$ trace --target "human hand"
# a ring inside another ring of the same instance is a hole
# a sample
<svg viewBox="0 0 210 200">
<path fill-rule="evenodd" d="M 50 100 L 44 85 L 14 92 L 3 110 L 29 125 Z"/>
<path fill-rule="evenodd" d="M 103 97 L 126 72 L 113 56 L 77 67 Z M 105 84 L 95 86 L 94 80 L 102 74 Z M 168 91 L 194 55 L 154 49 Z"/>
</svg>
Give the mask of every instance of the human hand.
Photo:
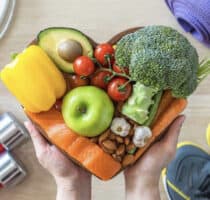
<svg viewBox="0 0 210 200">
<path fill-rule="evenodd" d="M 179 133 L 182 125 L 185 119 L 185 116 L 179 116 L 170 126 L 167 131 L 164 137 L 159 141 L 154 144 L 143 156 L 135 165 L 125 170 L 124 175 L 125 173 L 126 191 L 126 195 L 127 199 L 130 199 L 134 200 L 138 199 L 151 200 L 155 199 L 157 200 L 160 198 L 159 189 L 159 180 L 162 169 L 168 165 L 168 164 L 173 158 L 175 156 Z"/>
<path fill-rule="evenodd" d="M 37 157 L 40 163 L 44 168 L 48 170 L 55 180 L 57 185 L 57 199 L 63 200 L 68 199 L 80 199 L 85 200 L 91 198 L 91 175 L 87 172 L 78 166 L 73 163 L 54 146 L 49 144 L 40 134 L 36 129 L 31 122 L 25 122 L 25 125 L 29 132 L 30 133 Z"/>
</svg>

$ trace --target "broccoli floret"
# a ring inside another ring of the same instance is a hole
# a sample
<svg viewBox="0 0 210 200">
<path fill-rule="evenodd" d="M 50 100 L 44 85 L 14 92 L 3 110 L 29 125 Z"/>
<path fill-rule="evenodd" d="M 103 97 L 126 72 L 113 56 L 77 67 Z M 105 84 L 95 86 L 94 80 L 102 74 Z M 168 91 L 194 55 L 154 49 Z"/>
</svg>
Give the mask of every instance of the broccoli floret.
<svg viewBox="0 0 210 200">
<path fill-rule="evenodd" d="M 197 85 L 197 75 L 199 63 L 198 62 L 198 55 L 196 50 L 185 37 L 172 28 L 163 26 L 148 26 L 138 31 L 139 33 L 134 35 L 135 41 L 131 43 L 131 47 L 129 46 L 130 49 L 132 49 L 130 56 L 129 56 L 130 61 L 128 65 L 129 67 L 129 72 L 132 79 L 141 83 L 147 86 L 160 90 L 171 89 L 173 96 L 178 97 L 187 97 L 196 89 Z M 120 59 L 119 57 L 116 57 L 116 61 L 117 65 Z M 117 46 L 116 50 L 122 52 L 119 47 Z M 123 65 L 125 63 L 121 62 L 119 64 Z M 121 56 L 125 55 L 124 51 Z M 129 58 L 125 56 L 127 60 Z"/>
<path fill-rule="evenodd" d="M 129 34 L 128 34 L 123 37 L 122 38 L 116 45 L 117 45 L 117 47 L 115 53 L 115 57 L 117 61 L 117 65 L 121 66 L 122 67 L 128 67 L 130 63 L 130 59 L 133 47 L 133 43 L 135 42 L 136 38 L 136 36 L 137 32 Z"/>
</svg>

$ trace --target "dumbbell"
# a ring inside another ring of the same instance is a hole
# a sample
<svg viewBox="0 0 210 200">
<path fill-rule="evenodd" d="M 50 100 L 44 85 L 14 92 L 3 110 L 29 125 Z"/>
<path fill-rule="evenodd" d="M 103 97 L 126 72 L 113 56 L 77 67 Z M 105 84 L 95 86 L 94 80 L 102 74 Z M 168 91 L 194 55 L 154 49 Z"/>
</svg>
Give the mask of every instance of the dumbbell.
<svg viewBox="0 0 210 200">
<path fill-rule="evenodd" d="M 3 187 L 11 187 L 21 182 L 26 175 L 26 172 L 20 163 L 13 157 L 9 151 L 13 150 L 16 147 L 22 143 L 28 136 L 27 131 L 24 126 L 20 123 L 18 121 L 13 114 L 9 113 L 5 113 L 0 115 L 0 188 Z"/>
</svg>

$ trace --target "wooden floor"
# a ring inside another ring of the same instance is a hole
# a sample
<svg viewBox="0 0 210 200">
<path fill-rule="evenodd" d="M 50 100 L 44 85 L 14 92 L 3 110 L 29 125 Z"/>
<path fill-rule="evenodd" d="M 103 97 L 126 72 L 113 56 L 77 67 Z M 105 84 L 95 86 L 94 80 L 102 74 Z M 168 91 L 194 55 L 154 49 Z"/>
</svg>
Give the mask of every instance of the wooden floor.
<svg viewBox="0 0 210 200">
<path fill-rule="evenodd" d="M 11 52 L 19 52 L 32 40 L 41 29 L 50 26 L 69 26 L 74 27 L 83 31 L 99 42 L 104 42 L 118 32 L 131 27 L 155 24 L 169 25 L 183 32 L 170 12 L 164 3 L 164 0 L 134 0 L 130 1 L 124 0 L 59 0 L 38 0 L 34 1 L 24 0 L 17 0 L 17 6 L 14 17 L 14 20 L 5 38 L 0 41 L 0 70 L 10 59 Z M 10 190 L 4 190 L 0 191 L 0 200 L 51 200 L 55 199 L 56 188 L 53 180 L 47 172 L 41 168 L 36 159 L 31 141 L 29 141 L 13 152 L 24 164 L 28 171 L 28 177 L 22 184 Z M 208 150 L 205 139 L 205 130 L 207 125 L 210 121 L 210 78 L 202 83 L 194 94 L 189 100 L 189 104 L 186 110 L 187 119 L 182 130 L 180 141 L 189 140 L 198 143 Z M 124 199 L 124 183 L 123 176 L 121 175 L 108 182 L 102 182 L 94 178 L 93 185 L 93 199 L 108 200 Z M 26 119 L 20 107 L 14 97 L 12 97 L 0 82 L 0 113 L 7 111 L 12 111 L 21 121 Z M 201 59 L 210 56 L 210 50 L 201 45 L 189 35 L 185 34 L 197 48 Z M 166 199 L 162 186 L 160 185 L 162 199 Z"/>
</svg>

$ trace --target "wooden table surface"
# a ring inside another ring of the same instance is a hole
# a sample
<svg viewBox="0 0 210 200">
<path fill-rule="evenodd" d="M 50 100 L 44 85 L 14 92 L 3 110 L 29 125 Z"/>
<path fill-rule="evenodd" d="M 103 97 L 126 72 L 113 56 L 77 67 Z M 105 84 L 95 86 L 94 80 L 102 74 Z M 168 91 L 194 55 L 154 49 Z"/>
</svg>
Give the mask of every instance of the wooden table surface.
<svg viewBox="0 0 210 200">
<path fill-rule="evenodd" d="M 0 70 L 10 59 L 11 52 L 19 52 L 31 41 L 41 29 L 51 26 L 67 26 L 74 27 L 83 31 L 96 40 L 102 42 L 107 40 L 115 34 L 130 27 L 157 24 L 168 25 L 173 27 L 183 33 L 180 27 L 165 5 L 164 0 L 134 0 L 130 1 L 122 0 L 83 0 L 38 0 L 34 1 L 24 0 L 17 0 L 17 4 L 12 24 L 4 39 L 0 41 Z M 54 182 L 50 175 L 38 164 L 34 152 L 30 139 L 28 142 L 15 150 L 14 154 L 23 162 L 27 169 L 28 175 L 24 182 L 16 187 L 9 190 L 4 190 L 0 191 L 0 200 L 51 200 L 55 199 L 56 190 Z M 188 140 L 195 142 L 209 150 L 205 139 L 205 130 L 207 125 L 210 121 L 210 77 L 200 85 L 195 93 L 189 99 L 189 105 L 185 112 L 187 116 L 187 118 L 182 130 L 180 141 Z M 112 200 L 119 199 L 124 199 L 124 181 L 121 173 L 119 176 L 108 182 L 102 182 L 94 178 L 93 181 L 93 200 L 99 199 L 102 200 L 108 199 Z M 26 118 L 14 97 L 4 87 L 0 82 L 0 113 L 7 111 L 11 111 L 21 120 L 25 120 Z M 206 48 L 194 39 L 188 34 L 184 33 L 198 50 L 201 59 L 205 57 L 210 57 L 210 50 Z M 162 199 L 166 199 L 161 185 L 160 187 Z"/>
</svg>

